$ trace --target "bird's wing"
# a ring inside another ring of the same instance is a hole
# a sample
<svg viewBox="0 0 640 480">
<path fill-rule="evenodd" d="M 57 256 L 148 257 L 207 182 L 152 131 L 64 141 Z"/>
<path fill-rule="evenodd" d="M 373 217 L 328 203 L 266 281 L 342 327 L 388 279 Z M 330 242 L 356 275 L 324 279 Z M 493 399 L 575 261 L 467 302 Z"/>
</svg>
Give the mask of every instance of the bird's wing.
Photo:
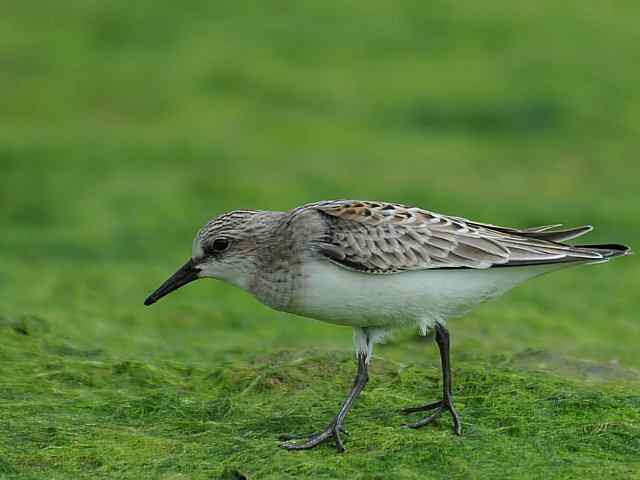
<svg viewBox="0 0 640 480">
<path fill-rule="evenodd" d="M 560 244 L 555 240 L 572 238 L 588 231 L 591 227 L 552 232 L 553 226 L 520 230 L 477 223 L 462 218 L 443 215 L 417 208 L 392 203 L 342 200 L 322 202 L 304 206 L 321 212 L 327 223 L 326 236 L 315 245 L 319 252 L 336 264 L 357 271 L 379 274 L 387 274 L 405 271 L 442 268 L 469 268 L 482 269 L 497 266 L 509 266 L 572 261 L 596 261 L 606 257 L 602 253 L 591 249 Z"/>
</svg>

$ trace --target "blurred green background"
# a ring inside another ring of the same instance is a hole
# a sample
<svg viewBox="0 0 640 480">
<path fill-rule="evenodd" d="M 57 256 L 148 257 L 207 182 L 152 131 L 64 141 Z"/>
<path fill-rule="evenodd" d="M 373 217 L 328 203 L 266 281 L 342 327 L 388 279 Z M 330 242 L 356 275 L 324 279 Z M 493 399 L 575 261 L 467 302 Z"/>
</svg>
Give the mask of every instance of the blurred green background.
<svg viewBox="0 0 640 480">
<path fill-rule="evenodd" d="M 274 435 L 287 428 L 318 429 L 336 408 L 352 376 L 350 330 L 267 310 L 246 294 L 216 281 L 197 282 L 146 310 L 142 300 L 189 256 L 193 234 L 208 218 L 234 208 L 285 210 L 310 201 L 338 198 L 390 200 L 491 223 L 524 227 L 548 223 L 595 224 L 589 242 L 640 244 L 638 212 L 640 127 L 640 5 L 636 2 L 377 2 L 86 1 L 42 2 L 27 0 L 0 4 L 0 355 L 1 393 L 0 476 L 58 478 L 70 475 L 170 478 L 246 475 L 251 478 L 336 478 L 339 472 L 362 479 L 392 473 L 398 478 L 424 478 L 424 474 L 496 476 L 491 458 L 532 474 L 521 453 L 539 467 L 555 464 L 567 477 L 579 471 L 571 461 L 584 453 L 584 465 L 625 479 L 638 464 L 639 407 L 640 275 L 634 257 L 602 265 L 571 269 L 529 283 L 451 324 L 454 362 L 463 378 L 478 365 L 540 376 L 540 382 L 558 378 L 602 395 L 611 388 L 627 391 L 626 429 L 583 452 L 564 455 L 529 443 L 531 432 L 523 429 L 512 454 L 483 451 L 494 437 L 469 440 L 483 459 L 461 451 L 416 463 L 415 442 L 451 442 L 446 420 L 435 440 L 427 430 L 402 444 L 409 457 L 381 460 L 392 449 L 382 443 L 362 444 L 364 407 L 349 418 L 355 434 L 346 447 L 355 451 L 338 461 L 329 447 L 302 456 L 279 451 Z M 213 424 L 198 417 L 200 439 L 175 424 L 181 397 L 203 403 L 245 395 L 245 385 L 236 391 L 211 374 L 261 378 L 285 350 L 295 361 L 318 361 L 315 382 L 325 385 L 331 399 L 310 421 L 302 403 L 289 423 L 275 399 L 296 397 L 285 381 L 269 394 L 250 398 L 247 408 L 259 402 L 282 422 L 245 427 L 242 411 L 224 408 Z M 404 333 L 376 351 L 378 364 L 427 368 L 437 380 L 437 349 Z M 418 401 L 438 393 L 437 381 L 426 394 L 417 382 L 410 394 L 381 380 L 370 393 L 393 405 L 395 394 Z M 133 421 L 112 416 L 143 398 L 153 399 Z M 403 439 L 395 416 L 386 429 Z M 611 444 L 618 440 L 628 447 L 611 456 Z M 226 448 L 244 442 L 244 458 Z M 380 367 L 381 378 L 393 379 L 392 368 Z"/>
</svg>

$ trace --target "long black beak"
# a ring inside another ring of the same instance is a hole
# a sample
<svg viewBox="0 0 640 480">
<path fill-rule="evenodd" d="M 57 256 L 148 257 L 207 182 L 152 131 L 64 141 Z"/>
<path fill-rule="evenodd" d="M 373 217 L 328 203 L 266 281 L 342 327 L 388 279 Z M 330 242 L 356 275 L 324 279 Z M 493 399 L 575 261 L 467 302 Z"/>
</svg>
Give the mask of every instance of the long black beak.
<svg viewBox="0 0 640 480">
<path fill-rule="evenodd" d="M 148 306 L 153 304 L 166 295 L 175 290 L 197 279 L 199 271 L 195 266 L 195 262 L 191 259 L 186 263 L 145 300 L 144 304 Z"/>
</svg>

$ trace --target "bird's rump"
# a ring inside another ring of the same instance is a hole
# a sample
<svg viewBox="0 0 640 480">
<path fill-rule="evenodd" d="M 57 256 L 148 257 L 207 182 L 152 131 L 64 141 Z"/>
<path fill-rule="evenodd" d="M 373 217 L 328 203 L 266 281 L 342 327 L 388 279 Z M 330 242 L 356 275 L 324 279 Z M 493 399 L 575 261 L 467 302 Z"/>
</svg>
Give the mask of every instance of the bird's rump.
<svg viewBox="0 0 640 480">
<path fill-rule="evenodd" d="M 321 212 L 327 223 L 327 236 L 317 243 L 317 249 L 326 257 L 340 266 L 362 272 L 377 274 L 387 274 L 405 271 L 444 268 L 466 268 L 483 269 L 491 267 L 573 262 L 595 262 L 605 260 L 610 257 L 629 253 L 628 248 L 620 245 L 571 246 L 559 242 L 575 238 L 592 230 L 591 226 L 560 230 L 558 225 L 531 228 L 522 230 L 479 223 L 462 218 L 443 215 L 414 207 L 382 202 L 350 201 L 330 201 L 304 206 Z"/>
</svg>

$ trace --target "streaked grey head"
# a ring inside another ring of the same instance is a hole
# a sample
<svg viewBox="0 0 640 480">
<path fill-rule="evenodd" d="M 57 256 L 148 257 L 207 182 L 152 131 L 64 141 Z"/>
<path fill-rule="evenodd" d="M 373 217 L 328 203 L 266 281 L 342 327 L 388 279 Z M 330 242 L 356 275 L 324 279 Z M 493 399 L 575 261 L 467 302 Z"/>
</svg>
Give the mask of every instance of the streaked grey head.
<svg viewBox="0 0 640 480">
<path fill-rule="evenodd" d="M 222 215 L 210 221 L 200 229 L 193 242 L 191 259 L 144 301 L 146 305 L 150 305 L 169 293 L 194 280 L 207 277 L 226 281 L 244 289 L 248 289 L 249 284 L 256 273 L 258 262 L 258 251 L 264 243 L 266 231 L 273 227 L 275 212 L 268 212 L 244 210 L 237 210 Z"/>
</svg>

